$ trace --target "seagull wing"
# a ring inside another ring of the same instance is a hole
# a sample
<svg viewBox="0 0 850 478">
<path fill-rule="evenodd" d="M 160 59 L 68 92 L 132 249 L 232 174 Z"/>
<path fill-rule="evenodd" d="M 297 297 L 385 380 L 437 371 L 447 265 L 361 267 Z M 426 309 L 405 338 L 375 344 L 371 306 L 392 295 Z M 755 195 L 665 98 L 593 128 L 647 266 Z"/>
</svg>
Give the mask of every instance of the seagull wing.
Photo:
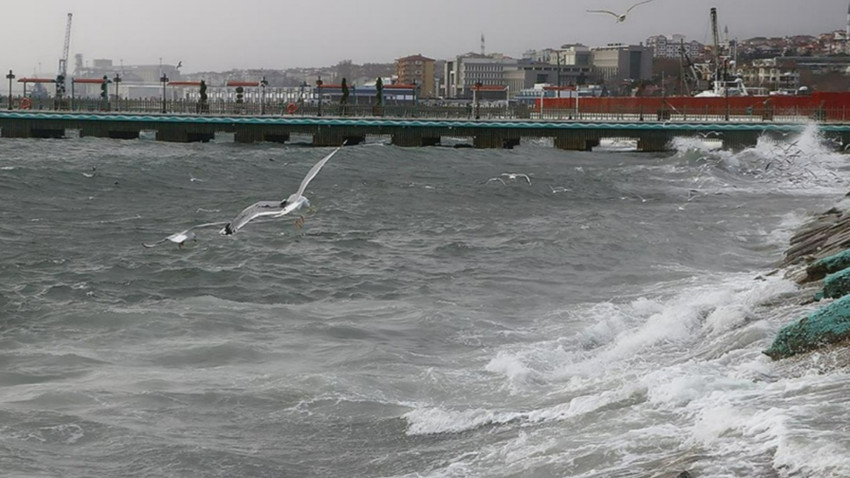
<svg viewBox="0 0 850 478">
<path fill-rule="evenodd" d="M 228 223 L 221 223 L 221 225 L 229 224 L 231 232 L 229 233 L 234 233 L 251 221 L 259 217 L 268 216 L 278 216 L 285 215 L 293 209 L 287 210 L 289 206 L 283 207 L 281 201 L 259 201 L 243 209 L 233 220 Z"/>
<path fill-rule="evenodd" d="M 587 10 L 587 12 L 592 13 L 604 13 L 609 14 L 615 17 L 619 18 L 621 16 L 620 15 L 614 12 L 606 10 Z"/>
<path fill-rule="evenodd" d="M 310 181 L 314 178 L 329 159 L 338 152 L 342 148 L 338 147 L 325 157 L 319 161 L 310 169 L 305 177 L 302 181 L 296 194 L 296 198 L 302 196 L 306 189 Z"/>
<path fill-rule="evenodd" d="M 142 245 L 147 248 L 151 248 L 168 241 L 174 242 L 178 244 L 184 242 L 188 238 L 187 234 L 191 231 L 195 229 L 215 226 L 219 226 L 227 224 L 226 222 L 214 222 L 212 223 L 206 223 L 195 225 L 185 230 L 170 235 L 160 240 L 153 243 L 143 243 Z"/>
<path fill-rule="evenodd" d="M 648 3 L 654 0 L 644 0 L 642 1 L 637 3 L 631 6 L 626 10 L 626 14 L 628 14 L 631 10 L 640 5 Z"/>
</svg>

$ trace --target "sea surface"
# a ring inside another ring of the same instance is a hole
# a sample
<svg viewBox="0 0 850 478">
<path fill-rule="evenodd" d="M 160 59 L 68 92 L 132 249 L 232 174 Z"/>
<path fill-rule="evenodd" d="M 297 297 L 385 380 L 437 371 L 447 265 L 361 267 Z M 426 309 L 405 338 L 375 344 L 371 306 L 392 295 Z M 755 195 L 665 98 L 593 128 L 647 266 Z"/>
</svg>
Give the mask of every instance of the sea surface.
<svg viewBox="0 0 850 478">
<path fill-rule="evenodd" d="M 676 151 L 660 154 L 637 153 L 618 143 L 593 152 L 560 151 L 545 141 L 528 141 L 512 151 L 445 147 L 397 148 L 380 138 L 341 149 L 308 186 L 304 228 L 295 227 L 295 216 L 254 221 L 234 236 L 220 236 L 216 228 L 198 229 L 196 242 L 141 247 L 198 223 L 228 220 L 254 201 L 284 199 L 295 190 L 310 167 L 332 149 L 295 144 L 172 144 L 143 139 L 0 140 L 0 476 L 17 477 L 672 477 L 686 470 L 694 477 L 850 477 L 850 354 L 838 347 L 775 363 L 762 354 L 780 327 L 812 311 L 818 304 L 800 305 L 808 293 L 775 270 L 794 231 L 810 217 L 839 203 L 850 188 L 849 159 L 811 125 L 801 135 L 763 140 L 754 148 L 734 153 L 697 140 L 677 140 Z"/>
</svg>

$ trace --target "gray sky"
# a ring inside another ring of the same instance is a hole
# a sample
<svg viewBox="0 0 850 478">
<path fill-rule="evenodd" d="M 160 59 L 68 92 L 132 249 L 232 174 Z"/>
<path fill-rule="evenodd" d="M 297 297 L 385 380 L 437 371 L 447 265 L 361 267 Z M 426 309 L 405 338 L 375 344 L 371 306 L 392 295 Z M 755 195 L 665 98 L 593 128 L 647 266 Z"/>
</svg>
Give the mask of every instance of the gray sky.
<svg viewBox="0 0 850 478">
<path fill-rule="evenodd" d="M 35 2 L 4 0 L 2 14 L 5 20 L 0 31 L 0 72 L 14 69 L 17 76 L 30 76 L 36 71 L 55 76 L 63 45 L 67 13 L 74 13 L 68 67 L 72 72 L 75 53 L 82 53 L 86 61 L 103 58 L 127 64 L 174 64 L 182 59 L 185 72 L 254 68 L 283 69 L 292 67 L 329 66 L 348 58 L 356 63 L 391 62 L 400 57 L 419 53 L 439 60 L 470 51 L 480 51 L 480 35 L 485 34 L 487 52 L 499 52 L 518 57 L 527 49 L 553 47 L 570 42 L 596 46 L 617 42 L 637 44 L 651 35 L 681 33 L 694 40 L 710 44 L 709 8 L 717 6 L 721 32 L 726 25 L 732 38 L 821 33 L 845 28 L 849 0 L 656 0 L 633 9 L 625 23 L 616 24 L 612 16 L 586 13 L 586 8 L 623 11 L 637 0 L 390 0 L 337 0 L 301 1 L 279 0 L 141 0 L 39 0 Z"/>
</svg>

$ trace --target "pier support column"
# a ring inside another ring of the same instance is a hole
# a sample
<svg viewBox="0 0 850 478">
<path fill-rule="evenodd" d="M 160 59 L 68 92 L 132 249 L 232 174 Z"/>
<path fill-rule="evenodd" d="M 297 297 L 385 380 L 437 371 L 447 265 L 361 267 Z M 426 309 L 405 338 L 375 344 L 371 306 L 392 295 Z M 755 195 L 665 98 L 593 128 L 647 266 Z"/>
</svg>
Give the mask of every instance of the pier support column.
<svg viewBox="0 0 850 478">
<path fill-rule="evenodd" d="M 31 138 L 31 132 L 28 123 L 7 121 L 0 126 L 0 137 L 7 138 Z"/>
<path fill-rule="evenodd" d="M 749 131 L 726 131 L 722 138 L 724 148 L 739 150 L 757 146 L 759 134 L 759 132 Z"/>
<path fill-rule="evenodd" d="M 391 138 L 391 143 L 396 146 L 405 147 L 411 147 L 434 146 L 440 143 L 440 137 L 426 137 L 416 134 L 405 132 L 406 133 L 393 134 Z"/>
<path fill-rule="evenodd" d="M 286 131 L 265 127 L 242 126 L 236 128 L 234 136 L 234 141 L 238 143 L 244 143 L 269 142 L 284 143 L 290 140 L 290 133 Z"/>
<path fill-rule="evenodd" d="M 168 127 L 168 128 L 157 129 L 156 138 L 159 141 L 174 142 L 207 142 L 214 139 L 214 132 L 212 133 L 204 131 L 190 131 L 186 129 L 178 127 Z"/>
<path fill-rule="evenodd" d="M 667 151 L 668 147 L 668 141 L 666 137 L 662 136 L 646 136 L 638 139 L 636 150 L 638 151 L 645 152 L 660 152 Z"/>
<path fill-rule="evenodd" d="M 519 137 L 514 136 L 510 137 L 506 136 L 503 131 L 481 131 L 473 137 L 473 147 L 476 148 L 510 149 L 519 144 Z"/>
<path fill-rule="evenodd" d="M 322 128 L 313 135 L 313 146 L 333 147 L 342 146 L 344 142 L 348 145 L 354 145 L 359 144 L 365 141 L 365 135 L 355 135 L 334 131 L 328 128 Z"/>
<path fill-rule="evenodd" d="M 49 139 L 60 139 L 65 137 L 65 129 L 40 129 L 32 128 L 30 131 L 30 138 Z"/>
<path fill-rule="evenodd" d="M 599 145 L 599 139 L 591 139 L 587 138 L 582 135 L 565 134 L 561 134 L 554 137 L 554 145 L 557 149 L 580 151 L 592 151 L 592 148 Z"/>
<path fill-rule="evenodd" d="M 85 126 L 80 128 L 79 133 L 79 137 L 96 137 L 116 139 L 138 139 L 140 135 L 140 130 L 135 128 L 120 128 L 116 129 L 110 128 L 105 128 L 98 126 Z"/>
</svg>

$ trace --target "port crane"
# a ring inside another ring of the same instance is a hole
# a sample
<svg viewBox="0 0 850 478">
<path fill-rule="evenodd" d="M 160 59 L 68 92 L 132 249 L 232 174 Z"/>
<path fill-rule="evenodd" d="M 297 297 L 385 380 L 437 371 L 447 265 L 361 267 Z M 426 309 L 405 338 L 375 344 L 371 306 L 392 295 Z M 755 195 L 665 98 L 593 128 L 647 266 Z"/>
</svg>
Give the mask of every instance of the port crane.
<svg viewBox="0 0 850 478">
<path fill-rule="evenodd" d="M 61 101 L 65 94 L 66 86 L 67 64 L 69 52 L 72 17 L 72 13 L 68 13 L 65 33 L 63 53 L 59 60 L 58 73 L 56 79 L 56 99 Z"/>
</svg>

